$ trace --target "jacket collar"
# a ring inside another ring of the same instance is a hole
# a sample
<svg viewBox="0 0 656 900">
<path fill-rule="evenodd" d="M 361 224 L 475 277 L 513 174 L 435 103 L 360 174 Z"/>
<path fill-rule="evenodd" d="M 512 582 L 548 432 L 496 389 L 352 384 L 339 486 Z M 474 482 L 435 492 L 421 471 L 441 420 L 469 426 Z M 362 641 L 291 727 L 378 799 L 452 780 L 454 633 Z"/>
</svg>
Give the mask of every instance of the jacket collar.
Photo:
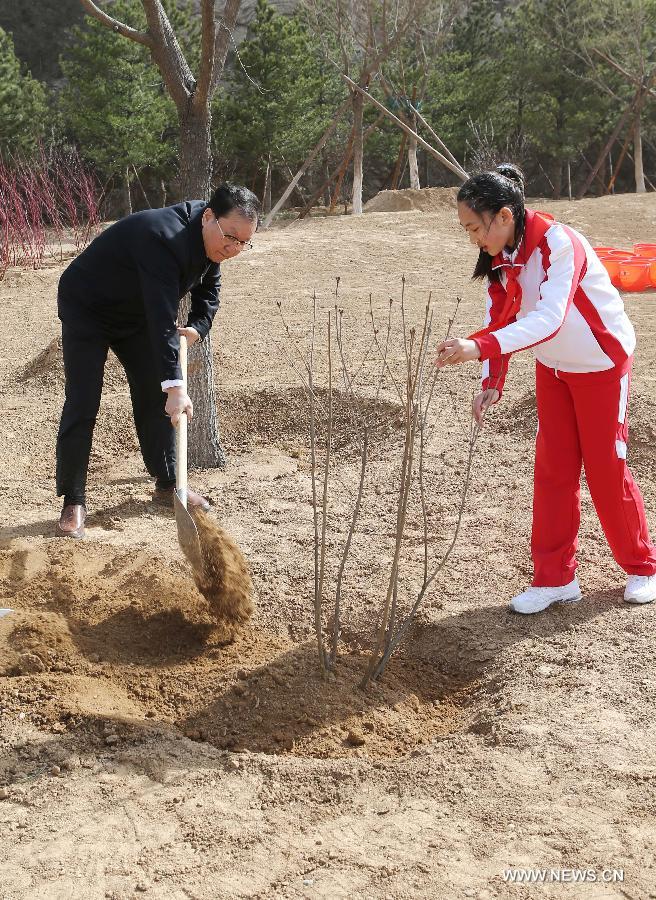
<svg viewBox="0 0 656 900">
<path fill-rule="evenodd" d="M 496 269 L 504 267 L 514 267 L 524 266 L 541 242 L 554 221 L 554 217 L 550 214 L 526 208 L 525 213 L 525 226 L 523 238 L 518 249 L 509 255 L 503 251 L 493 258 L 492 269 Z"/>
</svg>

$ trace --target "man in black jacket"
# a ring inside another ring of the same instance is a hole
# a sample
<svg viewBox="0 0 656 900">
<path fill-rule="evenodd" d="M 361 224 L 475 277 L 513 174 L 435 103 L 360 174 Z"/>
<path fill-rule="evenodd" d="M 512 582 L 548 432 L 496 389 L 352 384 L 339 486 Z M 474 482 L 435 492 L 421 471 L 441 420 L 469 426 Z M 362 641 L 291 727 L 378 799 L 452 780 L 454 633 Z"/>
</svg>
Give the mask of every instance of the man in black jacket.
<svg viewBox="0 0 656 900">
<path fill-rule="evenodd" d="M 61 534 L 82 538 L 86 513 L 86 480 L 94 426 L 100 402 L 106 356 L 111 347 L 126 371 L 141 452 L 149 474 L 156 479 L 154 499 L 172 504 L 175 479 L 175 426 L 181 413 L 193 414 L 192 403 L 182 386 L 179 352 L 180 333 L 186 335 L 190 345 L 207 336 L 219 304 L 220 264 L 247 248 L 258 223 L 259 202 L 248 189 L 225 184 L 218 188 L 209 202 L 187 201 L 170 207 L 139 212 L 120 220 L 101 234 L 67 267 L 59 282 L 58 302 L 66 385 L 65 400 L 57 442 L 57 494 L 65 499 L 58 527 Z M 176 326 L 180 300 L 188 291 L 191 295 L 191 308 L 185 328 Z M 190 490 L 188 503 L 207 508 L 207 500 Z"/>
</svg>

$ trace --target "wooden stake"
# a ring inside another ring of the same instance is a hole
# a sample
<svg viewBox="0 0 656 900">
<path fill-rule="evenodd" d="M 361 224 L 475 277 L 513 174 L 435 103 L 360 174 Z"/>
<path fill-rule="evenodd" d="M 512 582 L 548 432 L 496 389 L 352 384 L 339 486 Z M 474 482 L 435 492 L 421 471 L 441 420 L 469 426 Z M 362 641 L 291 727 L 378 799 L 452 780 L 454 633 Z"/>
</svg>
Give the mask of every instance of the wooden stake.
<svg viewBox="0 0 656 900">
<path fill-rule="evenodd" d="M 353 154 L 353 139 L 354 135 L 352 129 L 350 137 L 345 150 L 345 154 L 338 168 L 332 175 L 328 172 L 328 177 L 307 203 L 304 208 L 295 221 L 302 219 L 307 216 L 313 206 L 326 188 L 328 188 L 335 182 L 335 189 L 328 210 L 329 215 L 336 205 L 343 176 L 349 165 Z M 363 143 L 367 140 L 370 135 L 380 123 L 384 117 L 380 114 L 373 124 L 368 126 L 363 135 Z"/>
<path fill-rule="evenodd" d="M 626 138 L 620 152 L 619 156 L 615 165 L 611 170 L 612 173 L 608 184 L 606 188 L 606 193 L 610 193 L 614 192 L 614 186 L 620 171 L 623 162 L 633 135 L 635 120 L 629 127 Z"/>
<path fill-rule="evenodd" d="M 338 170 L 333 191 L 333 195 L 329 209 L 328 214 L 332 214 L 340 196 L 343 179 L 348 168 L 352 157 L 352 153 L 354 134 L 353 129 L 350 135 L 346 153 Z"/>
<path fill-rule="evenodd" d="M 592 171 L 589 175 L 576 198 L 580 199 L 585 195 L 591 184 L 593 179 L 603 164 L 611 149 L 632 113 L 639 112 L 644 102 L 646 95 L 651 92 L 652 85 L 656 82 L 656 67 L 645 83 L 640 85 L 631 102 L 627 107 L 617 124 L 611 136 L 602 150 Z"/>
<path fill-rule="evenodd" d="M 361 94 L 408 135 L 413 138 L 432 155 L 451 171 L 462 181 L 467 180 L 467 174 L 458 166 L 453 164 L 450 160 L 437 150 L 391 112 L 370 94 L 364 90 L 345 74 L 340 73 L 342 78 L 346 81 L 349 86 Z"/>
<path fill-rule="evenodd" d="M 306 159 L 290 183 L 281 197 L 264 220 L 261 227 L 264 229 L 268 228 L 276 214 L 288 198 L 307 169 L 318 154 L 325 145 L 336 128 L 340 118 L 351 102 L 350 97 L 344 101 L 336 111 L 331 122 L 320 139 Z"/>
</svg>

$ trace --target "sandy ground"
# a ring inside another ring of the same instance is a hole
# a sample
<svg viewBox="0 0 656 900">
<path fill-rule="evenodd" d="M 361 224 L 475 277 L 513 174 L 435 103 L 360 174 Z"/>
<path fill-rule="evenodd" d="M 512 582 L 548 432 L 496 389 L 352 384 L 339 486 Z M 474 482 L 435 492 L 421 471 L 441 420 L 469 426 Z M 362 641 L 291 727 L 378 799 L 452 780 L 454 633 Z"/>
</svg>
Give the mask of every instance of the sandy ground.
<svg viewBox="0 0 656 900">
<path fill-rule="evenodd" d="M 4 436 L 1 487 L 0 606 L 15 606 L 16 614 L 0 620 L 0 898 L 267 898 L 656 897 L 656 739 L 653 635 L 656 607 L 634 608 L 622 603 L 623 574 L 612 561 L 585 488 L 579 569 L 584 601 L 525 619 L 507 613 L 506 600 L 528 583 L 534 407 L 531 355 L 514 358 L 503 403 L 494 410 L 479 442 L 470 496 L 456 548 L 384 678 L 366 694 L 357 689 L 389 568 L 400 439 L 394 396 L 379 397 L 370 473 L 344 594 L 344 639 L 335 679 L 319 678 L 312 627 L 312 512 L 306 412 L 298 380 L 287 362 L 278 301 L 295 336 L 307 332 L 314 289 L 322 318 L 333 305 L 337 275 L 351 359 L 361 358 L 371 341 L 367 298 L 382 317 L 405 274 L 407 320 L 419 323 L 429 290 L 435 302 L 435 334 L 443 334 L 457 296 L 462 297 L 454 333 L 470 333 L 482 317 L 480 289 L 468 280 L 475 256 L 461 234 L 448 197 L 439 193 L 429 211 L 373 212 L 358 218 L 316 219 L 259 234 L 255 249 L 224 268 L 223 306 L 214 329 L 219 410 L 230 461 L 225 471 L 194 472 L 193 484 L 211 497 L 216 515 L 249 558 L 256 591 L 256 616 L 234 637 L 218 631 L 180 556 L 173 518 L 153 506 L 134 435 L 126 385 L 117 364 L 109 363 L 90 467 L 88 538 L 74 543 L 55 538 L 54 445 L 63 392 L 55 298 L 61 266 L 9 272 L 0 286 L 3 330 L 0 388 Z M 428 448 L 430 551 L 439 555 L 453 533 L 466 450 L 467 408 L 477 374 L 473 365 L 439 381 L 434 432 Z M 656 292 L 624 297 L 639 338 L 631 405 L 630 463 L 643 489 L 652 529 L 656 529 Z M 538 204 L 603 245 L 629 246 L 656 234 L 656 202 L 649 196 Z M 329 537 L 329 572 L 333 575 L 359 465 L 347 420 L 338 423 Z M 510 867 L 624 871 L 623 883 L 508 885 L 502 873 Z M 420 521 L 412 512 L 402 566 L 404 603 L 421 569 Z M 402 346 L 395 342 L 392 365 L 402 365 Z"/>
</svg>

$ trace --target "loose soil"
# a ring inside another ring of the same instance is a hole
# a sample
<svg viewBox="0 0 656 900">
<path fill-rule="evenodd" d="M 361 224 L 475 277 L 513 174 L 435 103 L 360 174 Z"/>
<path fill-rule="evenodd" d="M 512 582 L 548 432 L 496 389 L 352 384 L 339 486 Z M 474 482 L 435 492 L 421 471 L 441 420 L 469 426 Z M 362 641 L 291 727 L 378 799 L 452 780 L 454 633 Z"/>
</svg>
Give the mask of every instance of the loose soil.
<svg viewBox="0 0 656 900">
<path fill-rule="evenodd" d="M 219 414 L 229 460 L 225 471 L 192 472 L 191 484 L 211 498 L 211 527 L 223 528 L 247 558 L 255 596 L 254 615 L 234 629 L 220 622 L 197 588 L 178 546 L 174 516 L 152 503 L 131 420 L 128 388 L 117 360 L 109 359 L 91 463 L 87 538 L 79 542 L 57 539 L 52 457 L 64 388 L 54 299 L 61 266 L 9 272 L 0 286 L 5 340 L 0 365 L 0 394 L 6 440 L 1 481 L 0 604 L 16 611 L 0 620 L 0 897 L 23 898 L 278 898 L 561 898 L 563 885 L 508 885 L 502 875 L 507 868 L 624 869 L 624 883 L 577 883 L 575 897 L 656 897 L 656 683 L 652 669 L 656 607 L 633 608 L 622 602 L 623 575 L 611 558 L 584 483 L 579 555 L 583 602 L 526 618 L 509 614 L 506 601 L 530 580 L 531 470 L 536 423 L 531 354 L 514 357 L 503 402 L 492 411 L 477 450 L 471 491 L 455 550 L 384 677 L 365 693 L 360 688 L 390 564 L 403 419 L 394 391 L 376 392 L 367 367 L 361 373 L 357 418 L 374 422 L 361 523 L 345 578 L 341 651 L 334 675 L 320 675 L 313 629 L 313 535 L 307 405 L 276 303 L 301 346 L 308 331 L 315 290 L 322 329 L 335 302 L 343 310 L 347 352 L 355 364 L 371 351 L 370 303 L 383 332 L 390 298 L 398 299 L 404 274 L 407 321 L 419 324 L 430 291 L 435 303 L 435 334 L 442 334 L 460 296 L 454 334 L 470 334 L 483 317 L 480 287 L 469 280 L 474 258 L 454 215 L 452 190 L 432 189 L 373 198 L 362 217 L 315 218 L 258 234 L 255 249 L 225 267 L 222 305 L 213 334 Z M 467 450 L 468 406 L 478 371 L 473 365 L 443 375 L 427 450 L 430 553 L 437 559 L 453 537 Z M 630 462 L 643 491 L 653 532 L 656 528 L 656 291 L 624 296 L 638 336 L 630 412 Z M 655 234 L 656 206 L 651 194 L 536 205 L 587 234 L 596 245 L 630 246 Z M 329 517 L 328 578 L 334 577 L 358 479 L 359 459 L 354 414 L 341 386 L 335 402 L 333 492 Z M 423 567 L 422 522 L 413 506 L 403 558 L 399 604 L 406 609 Z M 318 407 L 325 408 L 325 357 L 317 360 Z M 389 361 L 394 372 L 405 364 L 398 339 Z"/>
<path fill-rule="evenodd" d="M 396 212 L 415 211 L 431 213 L 437 213 L 445 209 L 455 210 L 457 205 L 456 199 L 457 189 L 453 188 L 436 188 L 389 190 L 382 190 L 364 205 L 364 213 L 379 212 Z"/>
</svg>

